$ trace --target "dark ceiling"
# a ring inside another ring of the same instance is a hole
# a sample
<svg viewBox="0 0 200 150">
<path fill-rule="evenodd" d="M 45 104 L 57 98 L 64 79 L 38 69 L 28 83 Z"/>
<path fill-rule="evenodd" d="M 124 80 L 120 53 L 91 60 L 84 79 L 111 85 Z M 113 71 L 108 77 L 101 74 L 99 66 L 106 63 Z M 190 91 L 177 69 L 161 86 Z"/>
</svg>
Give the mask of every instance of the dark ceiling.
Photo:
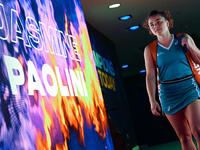
<svg viewBox="0 0 200 150">
<path fill-rule="evenodd" d="M 127 28 L 134 25 L 138 25 L 142 26 L 144 20 L 151 10 L 169 10 L 174 20 L 174 26 L 171 30 L 172 33 L 180 32 L 184 32 L 196 37 L 196 39 L 200 39 L 200 0 L 143 0 L 81 0 L 82 6 L 86 21 L 87 22 L 114 42 L 116 47 L 119 63 L 120 66 L 127 64 L 129 65 L 129 67 L 121 70 L 123 77 L 127 77 L 132 75 L 139 74 L 140 70 L 145 69 L 144 63 L 144 59 L 143 55 L 144 47 L 152 41 L 156 37 L 149 35 L 147 30 L 142 27 L 137 30 L 133 31 L 128 31 Z M 131 19 L 124 21 L 120 21 L 118 18 L 125 15 L 132 15 Z M 108 8 L 109 4 L 120 3 L 121 5 L 120 7 L 112 9 Z M 194 41 L 196 42 L 200 42 L 200 41 Z"/>
</svg>

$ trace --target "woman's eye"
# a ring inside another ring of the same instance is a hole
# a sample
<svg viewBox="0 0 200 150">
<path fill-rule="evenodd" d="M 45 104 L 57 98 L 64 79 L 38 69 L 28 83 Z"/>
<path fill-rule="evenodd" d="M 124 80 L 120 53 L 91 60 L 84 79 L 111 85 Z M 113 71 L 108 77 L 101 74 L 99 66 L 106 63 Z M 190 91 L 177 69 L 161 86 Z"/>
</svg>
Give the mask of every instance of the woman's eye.
<svg viewBox="0 0 200 150">
<path fill-rule="evenodd" d="M 162 21 L 157 21 L 157 24 L 160 24 L 161 22 Z"/>
</svg>

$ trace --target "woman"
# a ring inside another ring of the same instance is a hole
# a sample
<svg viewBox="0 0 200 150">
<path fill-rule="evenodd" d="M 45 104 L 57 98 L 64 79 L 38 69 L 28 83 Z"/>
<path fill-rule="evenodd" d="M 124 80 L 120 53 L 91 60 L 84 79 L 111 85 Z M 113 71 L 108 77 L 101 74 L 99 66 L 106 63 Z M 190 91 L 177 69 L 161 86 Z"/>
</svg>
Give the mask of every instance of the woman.
<svg viewBox="0 0 200 150">
<path fill-rule="evenodd" d="M 157 69 L 155 65 L 151 54 L 149 44 L 145 48 L 144 53 L 146 72 L 146 80 L 147 90 L 152 111 L 153 115 L 160 116 L 161 108 L 155 98 L 156 88 L 156 69 L 159 75 L 158 82 L 159 80 L 159 96 L 161 103 L 162 108 L 167 118 L 173 127 L 176 133 L 179 138 L 183 150 L 197 150 L 192 140 L 192 133 L 195 138 L 197 142 L 198 148 L 200 150 L 200 92 L 198 87 L 192 75 L 192 71 L 185 55 L 182 47 L 186 45 L 191 54 L 192 59 L 195 63 L 200 64 L 200 51 L 196 46 L 192 38 L 187 34 L 182 38 L 181 44 L 178 43 L 178 41 L 173 34 L 171 34 L 169 30 L 173 25 L 173 20 L 170 15 L 169 11 L 161 11 L 153 10 L 148 16 L 143 26 L 149 30 L 149 32 L 157 37 Z"/>
</svg>

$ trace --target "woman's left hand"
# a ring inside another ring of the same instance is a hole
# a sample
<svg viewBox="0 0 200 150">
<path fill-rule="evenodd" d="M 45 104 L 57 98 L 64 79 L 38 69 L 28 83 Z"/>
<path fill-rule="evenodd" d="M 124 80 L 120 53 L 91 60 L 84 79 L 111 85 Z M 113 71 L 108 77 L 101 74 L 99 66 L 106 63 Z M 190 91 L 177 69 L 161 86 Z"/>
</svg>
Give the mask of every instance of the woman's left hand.
<svg viewBox="0 0 200 150">
<path fill-rule="evenodd" d="M 182 46 L 186 45 L 188 49 L 193 49 L 195 45 L 193 40 L 192 39 L 187 33 L 185 36 L 185 37 L 182 38 Z"/>
<path fill-rule="evenodd" d="M 194 41 L 190 35 L 186 34 L 185 33 L 185 37 L 182 38 L 182 46 L 186 45 L 187 47 L 190 51 L 192 60 L 197 64 L 200 64 L 200 51 L 197 46 L 196 46 Z"/>
</svg>

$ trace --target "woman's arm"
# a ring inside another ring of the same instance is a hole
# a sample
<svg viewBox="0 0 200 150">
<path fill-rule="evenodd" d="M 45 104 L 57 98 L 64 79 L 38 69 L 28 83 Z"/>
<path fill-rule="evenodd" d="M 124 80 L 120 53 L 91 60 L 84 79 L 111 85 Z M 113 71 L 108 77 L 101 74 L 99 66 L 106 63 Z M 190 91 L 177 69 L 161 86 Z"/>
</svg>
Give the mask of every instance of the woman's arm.
<svg viewBox="0 0 200 150">
<path fill-rule="evenodd" d="M 194 41 L 190 35 L 186 34 L 185 33 L 185 37 L 182 38 L 182 47 L 183 45 L 184 47 L 185 43 L 190 51 L 191 55 L 191 57 L 196 64 L 200 64 L 200 51 L 197 47 Z"/>
<path fill-rule="evenodd" d="M 147 92 L 149 97 L 149 101 L 151 106 L 151 110 L 154 115 L 159 116 L 160 116 L 161 109 L 159 104 L 158 103 L 155 98 L 156 88 L 156 70 L 153 60 L 153 58 L 152 58 L 149 46 L 146 46 L 144 51 L 144 55 L 146 71 L 146 82 Z"/>
</svg>

